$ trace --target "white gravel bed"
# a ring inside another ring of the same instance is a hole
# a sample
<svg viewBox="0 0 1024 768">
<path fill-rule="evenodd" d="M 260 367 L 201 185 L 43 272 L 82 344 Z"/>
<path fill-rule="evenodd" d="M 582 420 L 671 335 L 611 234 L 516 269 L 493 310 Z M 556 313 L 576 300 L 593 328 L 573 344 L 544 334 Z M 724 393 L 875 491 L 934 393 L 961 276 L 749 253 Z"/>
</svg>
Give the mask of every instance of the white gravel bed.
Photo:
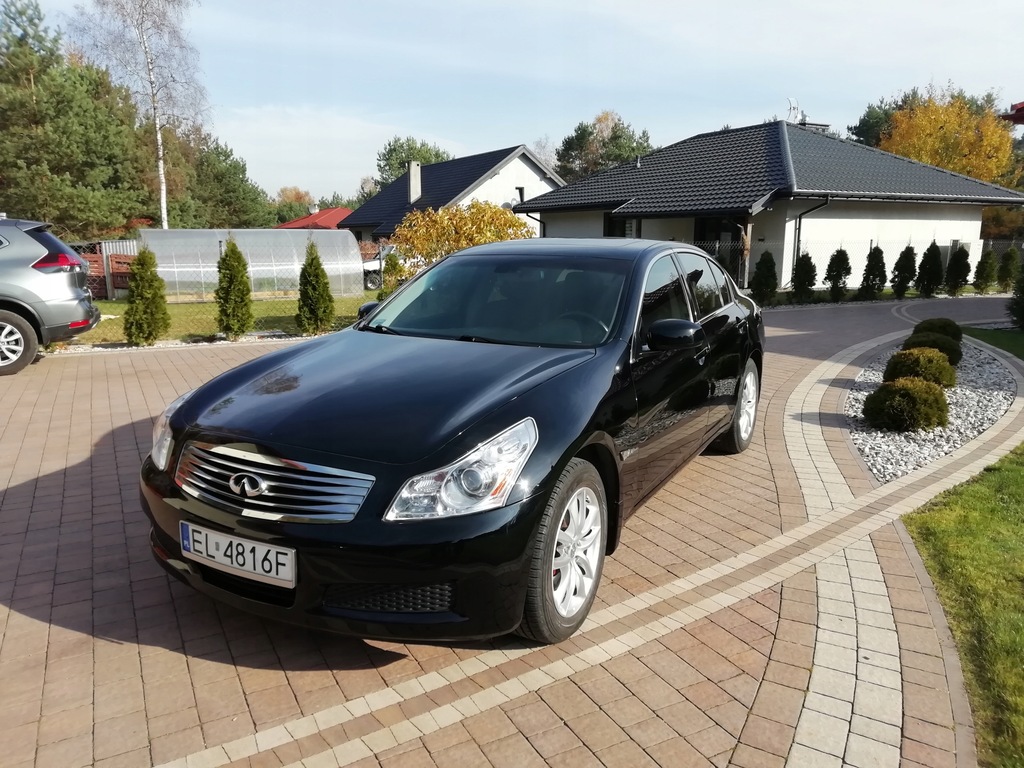
<svg viewBox="0 0 1024 768">
<path fill-rule="evenodd" d="M 1006 412 L 1016 395 L 1016 380 L 999 359 L 985 351 L 968 343 L 965 338 L 963 346 L 963 358 L 957 368 L 957 385 L 945 391 L 949 407 L 949 423 L 947 427 L 903 433 L 872 429 L 863 418 L 863 405 L 867 395 L 880 385 L 886 364 L 894 349 L 875 359 L 862 370 L 848 394 L 845 410 L 852 438 L 868 467 L 881 483 L 889 482 L 957 449 L 986 430 Z"/>
</svg>

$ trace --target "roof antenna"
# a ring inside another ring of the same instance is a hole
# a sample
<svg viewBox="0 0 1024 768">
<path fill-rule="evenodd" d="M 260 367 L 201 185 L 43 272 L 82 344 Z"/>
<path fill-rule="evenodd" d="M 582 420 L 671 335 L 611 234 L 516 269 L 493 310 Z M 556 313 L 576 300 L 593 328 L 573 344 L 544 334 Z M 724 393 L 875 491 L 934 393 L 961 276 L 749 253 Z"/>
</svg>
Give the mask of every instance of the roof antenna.
<svg viewBox="0 0 1024 768">
<path fill-rule="evenodd" d="M 798 123 L 806 117 L 800 108 L 797 100 L 793 98 L 788 98 L 789 108 L 786 121 L 790 123 Z"/>
</svg>

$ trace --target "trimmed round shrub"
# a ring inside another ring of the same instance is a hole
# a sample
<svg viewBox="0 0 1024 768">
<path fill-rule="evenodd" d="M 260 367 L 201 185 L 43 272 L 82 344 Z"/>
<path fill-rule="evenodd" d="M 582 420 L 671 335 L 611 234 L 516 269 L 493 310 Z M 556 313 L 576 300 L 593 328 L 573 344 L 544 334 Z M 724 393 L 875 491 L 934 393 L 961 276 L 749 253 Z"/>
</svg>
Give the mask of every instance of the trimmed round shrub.
<svg viewBox="0 0 1024 768">
<path fill-rule="evenodd" d="M 913 334 L 926 333 L 937 333 L 945 335 L 953 339 L 959 343 L 962 342 L 963 335 L 962 330 L 956 322 L 948 318 L 930 318 L 922 321 L 915 325 L 913 330 Z"/>
<path fill-rule="evenodd" d="M 904 432 L 922 429 L 926 430 L 948 425 L 948 404 L 943 390 L 939 385 L 916 378 L 903 378 L 884 383 L 867 397 L 864 404 L 864 417 L 873 428 Z"/>
<path fill-rule="evenodd" d="M 954 366 L 958 365 L 962 357 L 962 352 L 960 344 L 946 335 L 937 333 L 915 333 L 906 339 L 901 348 L 905 350 L 920 348 L 928 348 L 935 349 L 945 354 L 950 364 Z"/>
<path fill-rule="evenodd" d="M 883 381 L 888 382 L 903 378 L 917 378 L 934 383 L 945 388 L 956 386 L 956 371 L 944 353 L 930 348 L 914 348 L 895 353 L 888 361 L 883 376 Z"/>
</svg>

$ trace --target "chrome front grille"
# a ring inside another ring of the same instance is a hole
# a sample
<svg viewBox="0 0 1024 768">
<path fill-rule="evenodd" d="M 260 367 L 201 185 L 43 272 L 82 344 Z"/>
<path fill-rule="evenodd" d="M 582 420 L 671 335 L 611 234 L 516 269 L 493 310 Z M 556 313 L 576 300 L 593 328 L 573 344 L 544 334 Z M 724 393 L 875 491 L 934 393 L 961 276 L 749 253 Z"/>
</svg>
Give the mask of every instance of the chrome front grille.
<svg viewBox="0 0 1024 768">
<path fill-rule="evenodd" d="M 218 445 L 194 441 L 186 444 L 177 465 L 175 481 L 184 492 L 210 505 L 247 517 L 286 522 L 319 523 L 348 522 L 354 517 L 374 482 L 374 477 L 329 467 L 292 461 L 262 454 L 251 444 Z"/>
</svg>

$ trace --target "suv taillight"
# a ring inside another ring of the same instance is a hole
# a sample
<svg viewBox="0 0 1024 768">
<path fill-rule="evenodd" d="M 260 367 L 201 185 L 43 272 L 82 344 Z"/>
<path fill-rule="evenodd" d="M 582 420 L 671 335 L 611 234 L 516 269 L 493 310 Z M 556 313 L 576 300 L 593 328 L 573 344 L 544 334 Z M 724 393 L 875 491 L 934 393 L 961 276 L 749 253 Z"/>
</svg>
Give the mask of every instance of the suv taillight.
<svg viewBox="0 0 1024 768">
<path fill-rule="evenodd" d="M 79 271 L 83 268 L 83 263 L 77 256 L 63 253 L 49 253 L 32 265 L 34 269 L 50 272 L 60 271 L 67 272 Z"/>
</svg>

